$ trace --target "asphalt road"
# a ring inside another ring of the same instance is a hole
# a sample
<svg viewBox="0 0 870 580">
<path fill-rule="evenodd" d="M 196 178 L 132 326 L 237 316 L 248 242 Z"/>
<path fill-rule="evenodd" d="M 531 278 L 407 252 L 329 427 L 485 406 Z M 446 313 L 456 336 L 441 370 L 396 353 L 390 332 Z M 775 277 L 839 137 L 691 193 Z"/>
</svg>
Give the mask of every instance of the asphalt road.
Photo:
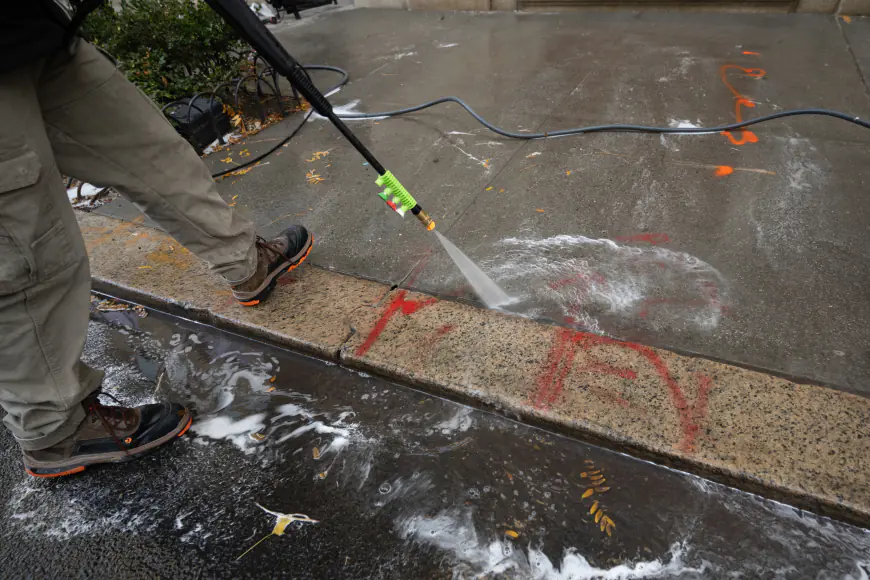
<svg viewBox="0 0 870 580">
<path fill-rule="evenodd" d="M 870 536 L 868 532 L 688 475 L 534 428 L 362 374 L 160 313 L 95 312 L 90 327 L 85 360 L 107 371 L 103 389 L 131 405 L 165 397 L 187 400 L 199 414 L 190 435 L 136 462 L 91 469 L 78 476 L 52 481 L 30 479 L 22 472 L 18 449 L 5 430 L 0 437 L 0 554 L 3 577 L 102 578 L 460 578 L 483 577 L 568 579 L 627 578 L 867 578 L 870 571 Z M 304 514 L 310 521 L 288 522 L 281 535 L 271 535 L 282 514 Z"/>
</svg>

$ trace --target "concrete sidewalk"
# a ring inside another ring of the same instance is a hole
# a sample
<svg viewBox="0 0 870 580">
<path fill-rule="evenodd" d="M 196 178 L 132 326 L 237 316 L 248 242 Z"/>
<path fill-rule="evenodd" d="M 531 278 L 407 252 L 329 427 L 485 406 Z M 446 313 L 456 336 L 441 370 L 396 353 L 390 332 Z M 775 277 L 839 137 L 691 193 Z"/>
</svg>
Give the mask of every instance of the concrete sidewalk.
<svg viewBox="0 0 870 580">
<path fill-rule="evenodd" d="M 311 267 L 303 268 L 282 278 L 274 297 L 259 308 L 244 308 L 236 304 L 222 280 L 209 274 L 204 265 L 165 234 L 143 226 L 92 214 L 80 214 L 80 224 L 90 253 L 96 287 L 195 319 L 297 349 L 520 418 L 685 469 L 827 515 L 866 525 L 870 520 L 870 399 L 823 387 L 799 384 L 753 371 L 570 329 L 539 323 Z"/>
<path fill-rule="evenodd" d="M 808 379 L 854 392 L 870 392 L 870 264 L 867 241 L 870 132 L 831 118 L 794 117 L 753 128 L 751 134 L 688 136 L 603 134 L 530 142 L 504 139 L 485 130 L 454 104 L 396 119 L 352 123 L 359 135 L 438 220 L 439 228 L 521 301 L 511 308 L 523 316 Z M 486 14 L 343 10 L 275 27 L 276 34 L 299 60 L 345 67 L 353 80 L 331 100 L 348 109 L 376 111 L 412 105 L 444 95 L 459 95 L 493 123 L 512 130 L 534 131 L 610 122 L 710 125 L 734 121 L 736 104 L 745 118 L 798 107 L 825 107 L 868 118 L 870 108 L 865 81 L 870 65 L 870 20 L 856 18 L 848 22 L 828 16 L 662 13 Z M 327 122 L 313 120 L 282 150 L 247 175 L 221 181 L 220 190 L 268 234 L 299 221 L 318 234 L 317 266 L 410 289 L 475 302 L 461 275 L 415 219 L 399 219 L 376 197 L 375 174 Z M 316 72 L 315 78 L 324 88 L 335 82 L 334 76 Z M 279 138 L 286 129 L 280 127 L 253 140 Z M 268 142 L 239 145 L 255 154 Z M 207 161 L 223 169 L 223 153 Z M 318 183 L 305 180 L 309 170 L 323 178 Z"/>
</svg>

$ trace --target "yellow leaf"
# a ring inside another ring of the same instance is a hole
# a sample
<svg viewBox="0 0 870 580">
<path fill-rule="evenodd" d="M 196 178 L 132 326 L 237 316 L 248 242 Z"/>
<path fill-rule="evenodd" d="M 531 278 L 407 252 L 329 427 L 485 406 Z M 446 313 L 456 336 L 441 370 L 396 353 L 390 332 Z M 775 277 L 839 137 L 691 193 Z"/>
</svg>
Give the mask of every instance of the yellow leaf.
<svg viewBox="0 0 870 580">
<path fill-rule="evenodd" d="M 587 477 L 587 473 L 586 472 L 582 472 L 580 475 L 581 478 L 585 478 Z"/>
<path fill-rule="evenodd" d="M 499 191 L 499 193 L 502 193 L 506 190 L 502 188 L 501 188 Z"/>
<path fill-rule="evenodd" d="M 269 380 L 269 382 L 274 383 L 276 379 L 276 376 L 272 376 Z"/>
<path fill-rule="evenodd" d="M 148 265 L 144 266 L 139 266 L 138 269 L 152 269 L 152 266 L 147 266 Z"/>
<path fill-rule="evenodd" d="M 593 481 L 595 485 L 601 485 L 605 483 L 606 481 L 606 479 L 605 478 L 597 479 L 597 480 L 593 478 Z"/>
<path fill-rule="evenodd" d="M 543 209 L 539 208 L 535 208 L 535 211 L 540 213 L 544 213 L 546 211 Z"/>
<path fill-rule="evenodd" d="M 603 493 L 607 491 L 609 491 L 610 487 L 604 486 L 606 487 L 596 487 L 595 490 L 596 491 L 600 492 L 598 493 Z"/>
<path fill-rule="evenodd" d="M 598 511 L 596 515 L 595 516 L 594 520 L 597 524 L 600 521 L 603 515 L 603 511 Z"/>
<path fill-rule="evenodd" d="M 512 530 L 507 530 L 504 534 L 512 538 L 518 538 L 519 534 L 516 532 Z"/>
<path fill-rule="evenodd" d="M 321 479 L 325 479 L 327 476 L 327 472 L 325 471 L 318 474 L 318 477 Z"/>
<path fill-rule="evenodd" d="M 276 390 L 277 389 L 273 386 L 271 387 L 266 391 L 268 392 L 272 392 Z"/>
<path fill-rule="evenodd" d="M 229 156 L 226 158 L 221 160 L 221 162 L 226 163 L 232 163 L 233 161 L 231 157 Z"/>
<path fill-rule="evenodd" d="M 596 511 L 598 507 L 598 501 L 595 501 L 592 505 L 590 509 L 590 514 L 594 514 Z"/>
<path fill-rule="evenodd" d="M 567 170 L 566 173 L 567 176 L 570 176 L 571 174 L 571 170 Z"/>
<path fill-rule="evenodd" d="M 593 494 L 595 490 L 591 488 L 589 488 L 583 493 L 582 498 L 585 499 L 589 497 Z"/>
<path fill-rule="evenodd" d="M 285 529 L 293 520 L 289 518 L 285 517 L 279 517 L 272 531 L 273 535 L 284 535 Z"/>
<path fill-rule="evenodd" d="M 233 201 L 237 199 L 238 198 L 238 194 L 236 195 L 234 195 L 231 200 Z"/>
<path fill-rule="evenodd" d="M 260 433 L 252 433 L 251 432 L 250 437 L 255 440 L 260 441 L 264 440 L 266 436 L 264 434 Z"/>
<path fill-rule="evenodd" d="M 612 519 L 605 515 L 604 518 L 603 518 L 606 524 L 611 527 L 615 527 L 615 523 Z"/>
<path fill-rule="evenodd" d="M 493 187 L 491 186 L 489 187 L 488 187 L 484 190 L 489 191 L 493 189 Z"/>
<path fill-rule="evenodd" d="M 320 452 L 318 448 L 316 447 L 314 447 L 312 453 L 313 457 L 315 460 L 320 458 Z"/>
<path fill-rule="evenodd" d="M 599 525 L 601 531 L 603 532 L 605 529 L 606 525 L 604 521 L 601 521 Z"/>
<path fill-rule="evenodd" d="M 608 526 L 605 527 L 605 532 L 606 532 L 608 536 L 612 536 L 612 528 Z"/>
</svg>

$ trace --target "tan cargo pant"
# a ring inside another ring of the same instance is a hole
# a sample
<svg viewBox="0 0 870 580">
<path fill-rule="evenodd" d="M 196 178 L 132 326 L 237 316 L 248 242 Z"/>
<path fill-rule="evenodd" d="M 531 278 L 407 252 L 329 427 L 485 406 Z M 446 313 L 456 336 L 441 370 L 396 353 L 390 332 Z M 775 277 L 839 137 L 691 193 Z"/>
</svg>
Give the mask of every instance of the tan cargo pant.
<svg viewBox="0 0 870 580">
<path fill-rule="evenodd" d="M 180 137 L 151 102 L 117 70 L 115 64 L 89 44 L 78 39 L 70 49 L 0 76 L 0 405 L 6 413 L 4 421 L 23 449 L 43 449 L 71 435 L 85 416 L 79 402 L 98 387 L 102 375 L 79 362 L 87 332 L 90 277 L 87 255 L 77 222 L 61 180 L 61 173 L 101 186 L 113 186 L 188 248 L 233 284 L 252 276 L 256 259 L 253 225 L 233 212 L 219 196 L 207 168 L 187 142 Z"/>
</svg>

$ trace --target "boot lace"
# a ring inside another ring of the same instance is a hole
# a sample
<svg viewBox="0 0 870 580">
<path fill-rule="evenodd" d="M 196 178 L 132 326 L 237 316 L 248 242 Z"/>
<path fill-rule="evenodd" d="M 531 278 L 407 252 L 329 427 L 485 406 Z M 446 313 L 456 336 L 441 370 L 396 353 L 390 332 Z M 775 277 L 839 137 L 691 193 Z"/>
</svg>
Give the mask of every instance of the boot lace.
<svg viewBox="0 0 870 580">
<path fill-rule="evenodd" d="M 272 260 L 276 257 L 284 255 L 282 250 L 269 241 L 265 239 L 258 235 L 255 242 L 257 246 L 273 253 Z"/>
<path fill-rule="evenodd" d="M 128 425 L 131 421 L 135 419 L 135 411 L 122 405 L 118 399 L 107 393 L 99 393 L 87 398 L 85 401 L 85 408 L 88 415 L 100 420 L 106 430 L 113 438 L 121 450 L 129 455 L 129 452 L 116 433 L 116 429 Z M 99 400 L 99 394 L 101 394 L 118 403 L 118 406 L 107 406 L 102 404 Z"/>
</svg>

